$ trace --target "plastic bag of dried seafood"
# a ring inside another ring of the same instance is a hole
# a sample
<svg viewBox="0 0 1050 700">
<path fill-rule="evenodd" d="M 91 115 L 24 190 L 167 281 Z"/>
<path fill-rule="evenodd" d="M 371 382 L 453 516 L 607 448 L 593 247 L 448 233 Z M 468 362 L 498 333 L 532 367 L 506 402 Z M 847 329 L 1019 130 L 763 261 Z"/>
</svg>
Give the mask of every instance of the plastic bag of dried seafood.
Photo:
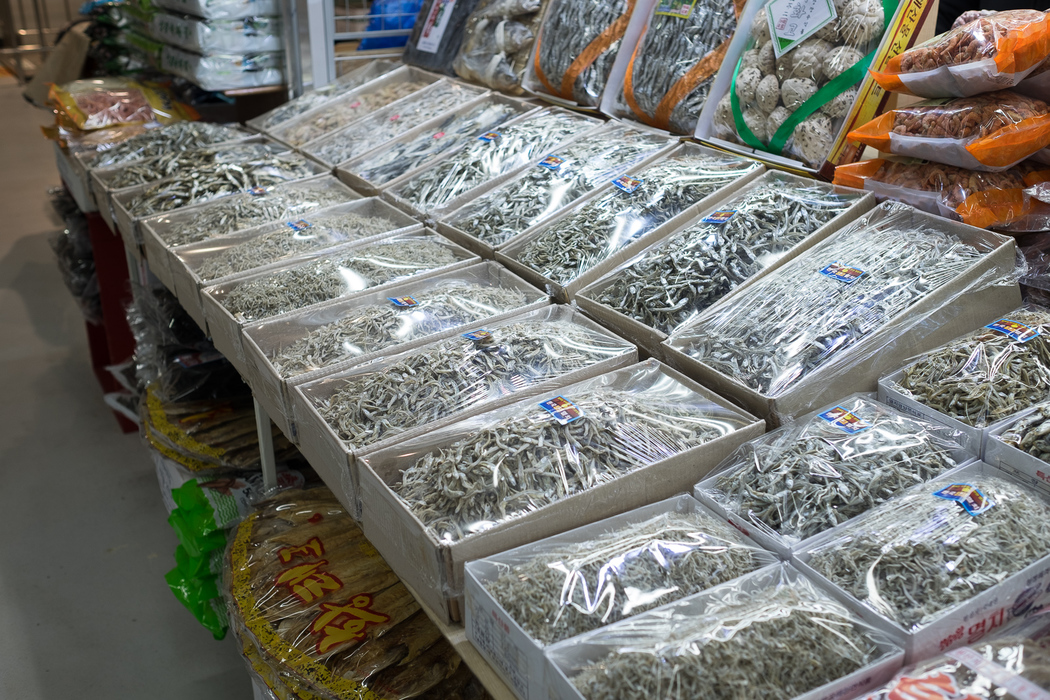
<svg viewBox="0 0 1050 700">
<path fill-rule="evenodd" d="M 426 213 L 441 209 L 471 190 L 513 170 L 524 166 L 557 145 L 601 126 L 601 121 L 561 109 L 543 111 L 481 135 L 451 155 L 390 190 L 391 194 L 409 203 L 413 208 Z"/>
<path fill-rule="evenodd" d="M 172 152 L 198 149 L 212 144 L 249 138 L 253 133 L 235 125 L 215 124 L 203 122 L 177 122 L 172 124 L 155 128 L 121 142 L 100 146 L 83 159 L 87 168 L 104 168 L 145 158 L 150 158 Z"/>
<path fill-rule="evenodd" d="M 202 20 L 158 11 L 150 20 L 149 27 L 152 38 L 181 47 L 190 51 L 204 54 L 215 53 L 233 54 L 237 53 L 274 52 L 283 50 L 282 22 L 279 17 L 256 16 L 229 20 Z"/>
<path fill-rule="evenodd" d="M 51 85 L 48 96 L 48 104 L 55 108 L 59 123 L 87 131 L 136 124 L 147 124 L 151 122 L 168 123 L 199 118 L 196 112 L 187 105 L 177 102 L 167 88 L 147 83 L 139 83 L 116 77 L 90 80 L 78 80 L 60 85 Z"/>
<path fill-rule="evenodd" d="M 778 262 L 789 250 L 802 243 L 858 201 L 863 193 L 837 189 L 826 184 L 769 171 L 741 192 L 717 204 L 718 209 L 644 252 L 580 293 L 664 334 L 673 333 L 753 276 Z"/>
<path fill-rule="evenodd" d="M 654 155 L 671 144 L 663 137 L 643 133 L 625 125 L 613 125 L 569 143 L 517 177 L 472 200 L 443 220 L 448 225 L 492 247 L 498 246 L 554 215 L 589 192 L 621 175 L 632 166 Z"/>
<path fill-rule="evenodd" d="M 218 91 L 280 85 L 284 79 L 284 52 L 234 53 L 212 53 L 203 56 L 165 44 L 162 50 L 160 64 L 162 70 L 182 77 L 205 90 Z"/>
<path fill-rule="evenodd" d="M 425 0 L 417 16 L 402 57 L 404 63 L 453 76 L 453 63 L 461 45 L 464 25 L 477 5 L 478 0 Z"/>
<path fill-rule="evenodd" d="M 1015 86 L 1031 73 L 1050 53 L 1050 18 L 1042 10 L 1018 9 L 986 15 L 938 36 L 893 58 L 882 72 L 872 71 L 872 76 L 886 90 L 930 98 L 970 96 Z"/>
<path fill-rule="evenodd" d="M 127 163 L 113 169 L 112 175 L 99 173 L 108 188 L 112 190 L 130 187 L 168 178 L 181 178 L 194 177 L 193 184 L 210 179 L 226 179 L 228 172 L 231 177 L 244 176 L 246 169 L 272 168 L 276 173 L 302 158 L 287 149 L 284 145 L 268 140 L 236 144 L 200 147 L 183 150 L 164 149 L 161 154 L 144 160 Z M 241 181 L 243 190 L 249 186 Z"/>
<path fill-rule="evenodd" d="M 700 697 L 714 700 L 810 697 L 809 692 L 820 690 L 814 697 L 835 697 L 840 693 L 861 692 L 889 677 L 900 665 L 902 653 L 886 638 L 787 564 L 770 567 L 675 603 L 567 641 L 548 650 L 553 696 L 563 700 L 640 700 L 645 697 L 684 700 Z"/>
<path fill-rule="evenodd" d="M 911 487 L 929 481 L 975 457 L 965 448 L 966 436 L 948 427 L 907 416 L 862 394 L 855 394 L 741 446 L 696 487 L 697 497 L 770 548 L 785 556 L 800 542 L 865 513 Z"/>
<path fill-rule="evenodd" d="M 227 553 L 225 591 L 232 622 L 244 638 L 253 642 L 279 677 L 289 677 L 320 698 L 368 697 L 377 700 L 403 700 L 415 698 L 487 697 L 460 657 L 353 522 L 351 517 L 326 488 L 289 491 L 265 503 L 238 525 Z"/>
<path fill-rule="evenodd" d="M 453 62 L 453 69 L 459 77 L 510 94 L 520 94 L 522 90 L 520 83 L 531 53 L 540 17 L 545 4 L 543 0 L 481 0 L 465 23 L 459 52 Z"/>
<path fill-rule="evenodd" d="M 280 3 L 275 0 L 158 0 L 155 5 L 178 11 L 190 15 L 210 19 L 235 19 L 254 16 L 278 16 L 282 13 Z"/>
<path fill-rule="evenodd" d="M 736 156 L 687 147 L 668 158 L 615 180 L 602 191 L 545 225 L 534 234 L 502 250 L 505 255 L 561 285 L 565 285 L 580 277 L 622 249 L 733 181 L 755 172 L 761 166 Z"/>
</svg>

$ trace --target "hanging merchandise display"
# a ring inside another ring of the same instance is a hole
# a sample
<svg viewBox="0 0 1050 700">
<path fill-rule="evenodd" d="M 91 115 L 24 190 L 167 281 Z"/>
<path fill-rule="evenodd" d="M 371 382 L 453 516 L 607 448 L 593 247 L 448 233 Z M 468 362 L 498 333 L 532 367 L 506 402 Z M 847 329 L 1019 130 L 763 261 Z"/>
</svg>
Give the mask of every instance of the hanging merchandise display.
<svg viewBox="0 0 1050 700">
<path fill-rule="evenodd" d="M 407 64 L 453 76 L 453 63 L 459 51 L 463 37 L 463 30 L 468 18 L 477 6 L 479 0 L 425 0 L 413 26 L 413 30 L 402 55 L 402 60 Z"/>
<path fill-rule="evenodd" d="M 546 0 L 481 0 L 464 25 L 459 52 L 453 62 L 453 68 L 459 77 L 510 94 L 522 93 L 521 82 L 533 45 L 540 16 Z"/>
</svg>

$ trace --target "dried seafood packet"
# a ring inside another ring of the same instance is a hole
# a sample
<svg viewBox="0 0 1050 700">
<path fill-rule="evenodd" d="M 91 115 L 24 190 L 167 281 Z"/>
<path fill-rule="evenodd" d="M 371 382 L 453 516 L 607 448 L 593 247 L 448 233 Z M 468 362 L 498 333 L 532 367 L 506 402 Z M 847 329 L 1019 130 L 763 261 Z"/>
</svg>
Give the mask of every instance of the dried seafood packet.
<svg viewBox="0 0 1050 700">
<path fill-rule="evenodd" d="M 106 144 L 96 149 L 85 161 L 88 168 L 105 168 L 136 160 L 155 157 L 167 153 L 201 148 L 212 144 L 252 137 L 252 133 L 234 125 L 217 124 L 191 121 L 183 121 L 152 129 L 119 143 Z"/>
<path fill-rule="evenodd" d="M 466 80 L 477 83 L 508 94 L 522 93 L 521 81 L 533 47 L 536 29 L 544 6 L 544 0 L 480 0 L 475 9 L 465 22 L 459 52 L 451 65 L 457 75 Z"/>
</svg>

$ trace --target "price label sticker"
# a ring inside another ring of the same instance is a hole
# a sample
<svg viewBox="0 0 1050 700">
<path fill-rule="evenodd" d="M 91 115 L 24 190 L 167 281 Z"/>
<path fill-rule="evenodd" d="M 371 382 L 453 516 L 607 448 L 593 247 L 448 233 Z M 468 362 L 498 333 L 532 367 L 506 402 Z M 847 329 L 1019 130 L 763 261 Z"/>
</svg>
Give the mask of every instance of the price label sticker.
<svg viewBox="0 0 1050 700">
<path fill-rule="evenodd" d="M 562 396 L 558 396 L 540 403 L 539 406 L 552 415 L 556 421 L 562 425 L 566 425 L 582 417 L 583 412 L 576 404 Z"/>
</svg>

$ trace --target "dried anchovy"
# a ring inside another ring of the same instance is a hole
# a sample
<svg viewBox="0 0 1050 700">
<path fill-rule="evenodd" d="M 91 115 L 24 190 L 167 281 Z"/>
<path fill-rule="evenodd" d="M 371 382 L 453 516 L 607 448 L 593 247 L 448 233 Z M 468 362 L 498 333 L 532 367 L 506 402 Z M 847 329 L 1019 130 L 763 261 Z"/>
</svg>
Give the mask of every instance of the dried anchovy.
<svg viewBox="0 0 1050 700">
<path fill-rule="evenodd" d="M 555 155 L 564 161 L 554 171 L 540 165 L 532 168 L 520 177 L 485 194 L 458 211 L 448 222 L 489 245 L 499 245 L 552 215 L 588 192 L 616 177 L 633 165 L 668 143 L 665 139 L 623 127 L 609 131 L 603 130 L 566 146 Z"/>
<path fill-rule="evenodd" d="M 310 218 L 311 227 L 302 231 L 298 231 L 286 225 L 281 225 L 274 230 L 222 251 L 204 261 L 196 271 L 201 280 L 211 280 L 260 267 L 282 260 L 380 234 L 397 229 L 400 225 L 382 216 L 370 217 L 351 212 L 346 213 L 321 215 Z"/>
<path fill-rule="evenodd" d="M 748 545 L 734 528 L 700 511 L 689 513 L 665 513 L 582 542 L 567 543 L 531 556 L 527 561 L 513 564 L 498 563 L 499 576 L 485 584 L 486 590 L 531 637 L 544 645 L 567 639 L 674 600 L 697 593 L 755 570 L 762 562 L 754 556 L 754 545 Z"/>
<path fill-rule="evenodd" d="M 978 250 L 941 231 L 921 225 L 890 225 L 865 228 L 864 221 L 803 255 L 754 286 L 747 295 L 690 326 L 675 338 L 674 345 L 723 374 L 731 376 L 764 395 L 777 396 L 837 357 L 938 288 L 962 274 L 983 256 Z M 822 275 L 819 271 L 835 261 L 865 271 L 866 275 L 849 284 Z"/>
<path fill-rule="evenodd" d="M 540 114 L 503 128 L 475 141 L 434 166 L 420 173 L 397 190 L 397 194 L 423 210 L 441 207 L 471 189 L 525 164 L 562 141 L 580 134 L 597 126 L 593 120 L 571 112 L 559 110 Z"/>
<path fill-rule="evenodd" d="M 356 446 L 373 443 L 400 432 L 441 419 L 497 395 L 518 391 L 532 385 L 603 361 L 609 356 L 609 349 L 598 345 L 592 332 L 569 322 L 522 322 L 497 327 L 488 341 L 473 341 L 458 336 L 430 345 L 383 370 L 349 378 L 340 389 L 317 407 L 322 416 L 337 432 L 340 438 Z"/>
<path fill-rule="evenodd" d="M 628 0 L 614 0 L 610 2 L 590 0 L 553 0 L 553 4 L 548 12 L 541 29 L 541 40 L 536 52 L 536 60 L 541 71 L 561 97 L 560 92 L 564 76 L 577 58 L 599 36 L 627 11 Z M 622 41 L 617 39 L 595 59 L 591 65 L 579 73 L 572 85 L 572 99 L 582 106 L 597 106 Z"/>
<path fill-rule="evenodd" d="M 421 294 L 413 295 L 418 303 L 411 307 L 401 307 L 389 302 L 353 309 L 351 315 L 313 330 L 309 334 L 274 353 L 270 359 L 280 375 L 286 379 L 348 360 L 361 355 L 375 352 L 502 313 L 525 305 L 528 300 L 524 292 L 516 289 L 489 286 L 454 280 Z"/>
<path fill-rule="evenodd" d="M 383 185 L 420 166 L 437 155 L 451 151 L 475 139 L 479 133 L 494 129 L 507 120 L 521 113 L 521 109 L 501 102 L 485 101 L 474 106 L 467 113 L 456 113 L 448 115 L 443 122 L 405 142 L 391 144 L 389 148 L 351 165 L 351 171 L 373 184 Z"/>
<path fill-rule="evenodd" d="M 324 162 L 335 165 L 349 160 L 356 156 L 364 154 L 412 129 L 457 107 L 472 96 L 462 86 L 443 81 L 406 98 L 396 105 L 389 105 L 347 128 L 315 142 L 304 151 Z"/>
<path fill-rule="evenodd" d="M 578 277 L 616 252 L 755 167 L 752 163 L 733 157 L 719 157 L 694 155 L 669 159 L 650 167 L 637 177 L 644 181 L 631 195 L 613 187 L 584 206 L 553 224 L 523 247 L 517 255 L 517 260 L 558 283 L 566 283 Z"/>
<path fill-rule="evenodd" d="M 921 423 L 873 401 L 861 399 L 841 405 L 870 426 L 853 435 L 817 416 L 793 427 L 787 427 L 741 446 L 732 457 L 732 466 L 718 476 L 710 486 L 700 485 L 707 495 L 727 509 L 764 526 L 793 541 L 809 538 L 874 508 L 908 488 L 930 480 L 958 465 L 949 451 L 950 445 Z"/>
<path fill-rule="evenodd" d="M 802 589 L 787 588 L 771 593 L 764 590 L 739 603 L 718 610 L 716 614 L 654 622 L 632 635 L 630 621 L 610 630 L 610 645 L 618 647 L 604 658 L 584 668 L 571 680 L 586 700 L 693 700 L 738 700 L 754 698 L 794 698 L 869 665 L 881 655 L 873 642 L 855 628 L 853 619 L 846 609 L 824 597 Z M 624 636 L 630 643 L 619 643 Z"/>
<path fill-rule="evenodd" d="M 909 492 L 878 508 L 852 526 L 847 525 L 838 537 L 812 550 L 809 564 L 837 585 L 882 614 L 911 630 L 929 623 L 953 607 L 998 584 L 1050 552 L 1050 506 L 1017 485 L 990 476 L 964 480 L 974 485 L 995 505 L 974 517 L 959 503 L 932 495 L 951 482 L 943 481 L 928 485 L 928 490 Z"/>
<path fill-rule="evenodd" d="M 837 194 L 831 187 L 817 184 L 800 186 L 776 179 L 726 203 L 724 209 L 736 212 L 727 223 L 698 222 L 614 275 L 596 300 L 649 326 L 668 334 L 702 312 L 844 211 L 856 200 L 858 196 Z"/>
<path fill-rule="evenodd" d="M 924 355 L 916 362 L 905 368 L 898 384 L 901 391 L 923 404 L 972 426 L 983 427 L 1021 411 L 1047 399 L 1050 385 L 1050 313 L 1035 308 L 1018 310 L 1007 318 L 1042 332 L 1039 336 L 1020 342 L 1001 332 L 986 328 L 973 332 Z"/>
<path fill-rule="evenodd" d="M 208 176 L 215 172 L 222 172 L 232 164 L 243 164 L 273 157 L 285 148 L 269 144 L 250 143 L 220 148 L 198 148 L 180 151 L 166 151 L 161 155 L 139 162 L 134 162 L 120 169 L 106 184 L 111 189 L 119 189 L 151 182 L 165 178 L 193 176 Z"/>
<path fill-rule="evenodd" d="M 342 256 L 312 261 L 238 284 L 222 300 L 223 306 L 241 322 L 254 321 L 344 296 L 351 293 L 425 271 L 437 269 L 456 262 L 456 255 L 450 248 L 436 241 L 424 239 L 412 239 L 407 241 L 383 242 L 363 247 Z M 356 284 L 351 285 L 349 278 L 353 278 Z"/>
<path fill-rule="evenodd" d="M 349 92 L 389 71 L 375 73 L 367 68 L 357 71 L 352 75 L 343 76 L 334 82 L 306 93 L 274 109 L 267 113 L 259 128 L 263 130 L 268 130 Z M 390 70 L 396 68 L 398 64 L 390 64 Z"/>
<path fill-rule="evenodd" d="M 429 83 L 421 81 L 399 81 L 371 89 L 365 89 L 352 95 L 348 95 L 329 105 L 313 116 L 281 128 L 273 133 L 283 141 L 297 147 L 315 140 L 333 131 L 341 128 L 399 99 L 425 88 Z"/>
<path fill-rule="evenodd" d="M 250 133 L 238 127 L 194 121 L 183 121 L 159 128 L 152 129 L 120 143 L 114 144 L 107 148 L 100 148 L 88 161 L 88 168 L 104 168 L 139 159 L 150 158 L 172 152 L 196 149 L 212 144 L 249 137 Z"/>
<path fill-rule="evenodd" d="M 1042 406 L 1029 416 L 1019 421 L 1003 433 L 1000 438 L 1003 442 L 1023 451 L 1045 462 L 1050 462 L 1050 441 L 1047 437 L 1050 433 L 1050 403 Z"/>
<path fill-rule="evenodd" d="M 725 422 L 698 408 L 663 404 L 649 395 L 606 389 L 571 397 L 584 415 L 563 426 L 542 409 L 498 421 L 451 445 L 425 455 L 402 474 L 402 480 L 392 488 L 406 502 L 416 516 L 443 541 L 455 541 L 660 460 L 665 459 L 725 434 Z"/>
</svg>

